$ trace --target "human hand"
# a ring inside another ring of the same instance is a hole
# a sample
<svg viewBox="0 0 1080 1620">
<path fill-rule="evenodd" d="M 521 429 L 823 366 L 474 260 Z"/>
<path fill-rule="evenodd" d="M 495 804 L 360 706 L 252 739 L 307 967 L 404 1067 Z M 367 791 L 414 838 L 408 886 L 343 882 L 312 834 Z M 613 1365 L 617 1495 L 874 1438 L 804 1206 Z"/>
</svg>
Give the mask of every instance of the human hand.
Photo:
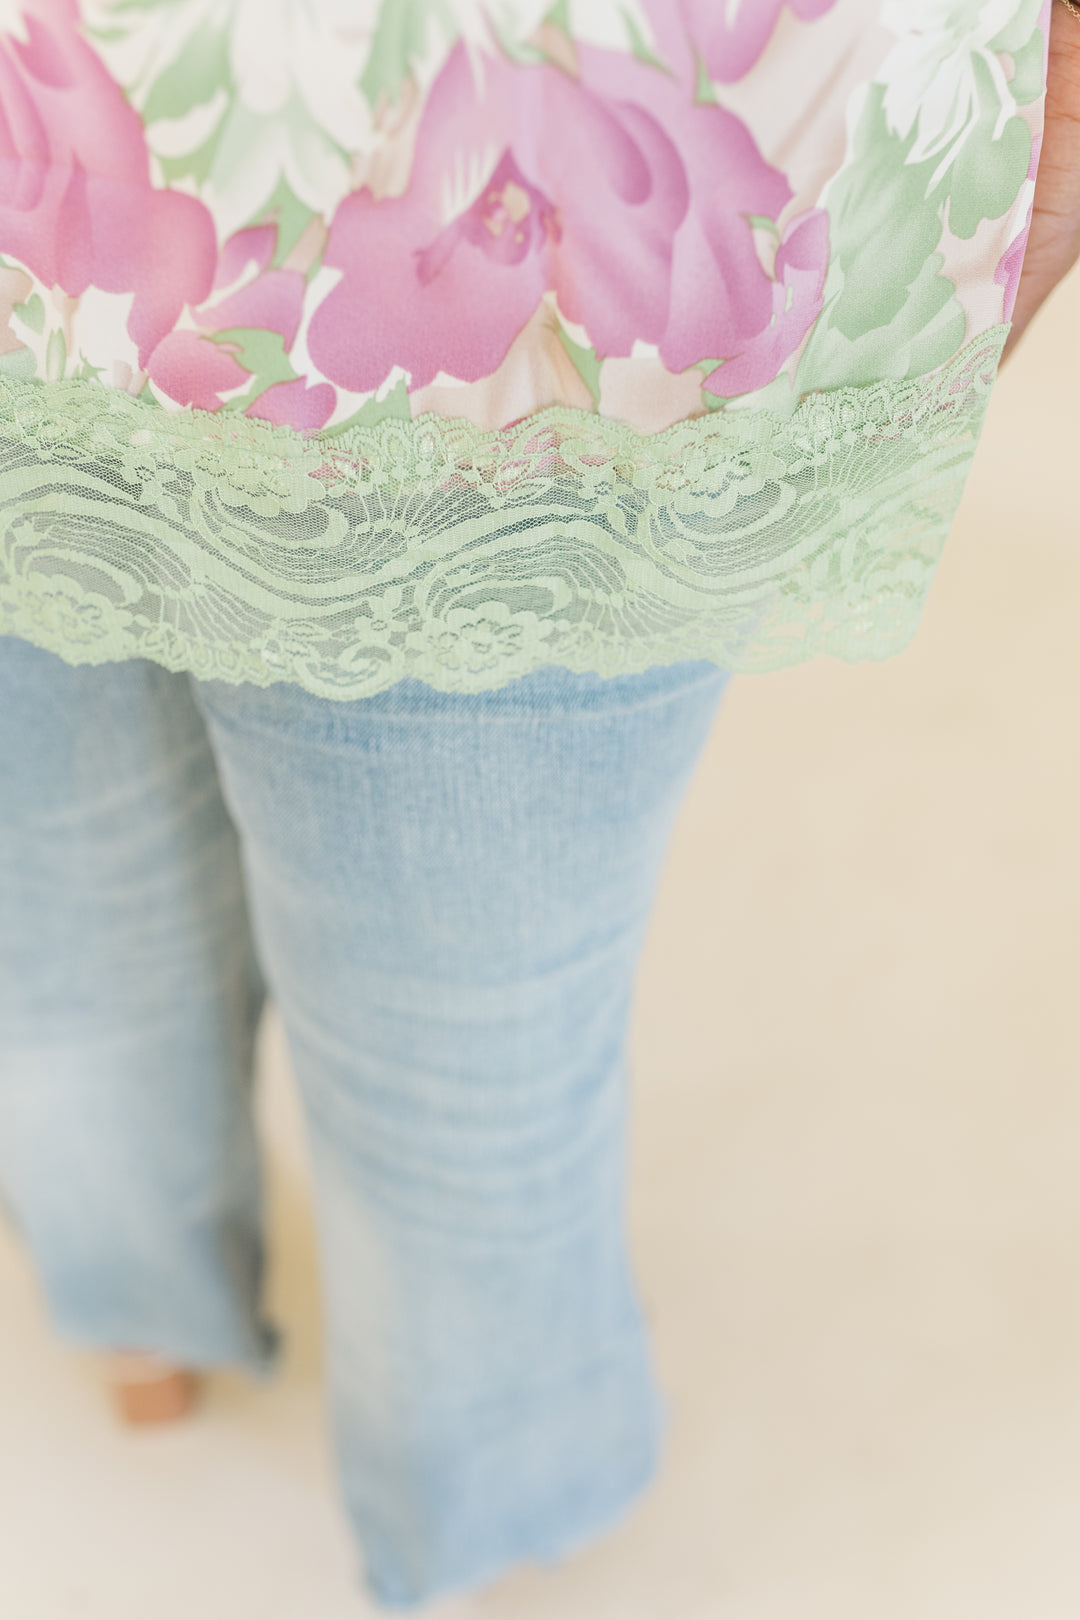
<svg viewBox="0 0 1080 1620">
<path fill-rule="evenodd" d="M 1044 137 L 1037 174 L 1030 232 L 1009 335 L 1002 357 L 1007 359 L 1038 309 L 1080 256 L 1080 16 L 1056 0 L 1052 7 L 1046 92 Z"/>
</svg>

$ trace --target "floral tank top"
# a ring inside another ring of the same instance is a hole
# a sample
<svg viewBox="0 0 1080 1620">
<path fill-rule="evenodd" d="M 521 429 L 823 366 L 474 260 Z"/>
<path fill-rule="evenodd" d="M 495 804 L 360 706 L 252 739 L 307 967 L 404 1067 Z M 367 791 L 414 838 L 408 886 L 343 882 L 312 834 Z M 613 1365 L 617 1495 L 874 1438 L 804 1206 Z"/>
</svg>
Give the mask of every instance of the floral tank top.
<svg viewBox="0 0 1080 1620">
<path fill-rule="evenodd" d="M 1042 122 L 1049 0 L 0 0 L 0 628 L 80 663 L 140 657 L 225 681 L 292 681 L 332 698 L 364 697 L 410 674 L 444 690 L 492 688 L 546 663 L 610 675 L 693 657 L 750 672 L 830 653 L 852 661 L 894 654 L 910 640 L 964 482 L 1010 317 L 1028 229 Z"/>
</svg>

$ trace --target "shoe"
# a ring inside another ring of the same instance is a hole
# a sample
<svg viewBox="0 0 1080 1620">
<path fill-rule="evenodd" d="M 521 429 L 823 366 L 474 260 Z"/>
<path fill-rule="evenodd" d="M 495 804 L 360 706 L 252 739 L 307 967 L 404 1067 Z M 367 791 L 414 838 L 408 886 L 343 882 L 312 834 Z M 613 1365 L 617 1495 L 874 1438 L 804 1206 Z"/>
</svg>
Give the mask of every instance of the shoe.
<svg viewBox="0 0 1080 1620">
<path fill-rule="evenodd" d="M 106 1358 L 105 1378 L 110 1387 L 118 1415 L 126 1425 L 138 1427 L 176 1422 L 189 1414 L 196 1403 L 201 1381 L 199 1375 L 190 1369 L 175 1366 L 157 1357 L 135 1352 L 116 1352 Z"/>
</svg>

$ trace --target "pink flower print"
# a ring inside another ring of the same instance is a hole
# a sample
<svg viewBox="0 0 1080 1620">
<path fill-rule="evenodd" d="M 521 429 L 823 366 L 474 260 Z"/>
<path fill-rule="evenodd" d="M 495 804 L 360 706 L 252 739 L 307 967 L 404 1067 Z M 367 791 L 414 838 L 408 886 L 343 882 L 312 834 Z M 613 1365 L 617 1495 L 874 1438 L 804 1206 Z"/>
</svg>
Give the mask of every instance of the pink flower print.
<svg viewBox="0 0 1080 1620">
<path fill-rule="evenodd" d="M 766 162 L 749 131 L 734 114 L 715 104 L 694 104 L 667 74 L 610 53 L 583 48 L 580 53 L 583 77 L 600 93 L 612 94 L 619 89 L 645 104 L 675 141 L 685 168 L 690 204 L 673 242 L 669 317 L 659 344 L 659 355 L 668 371 L 679 373 L 707 358 L 727 362 L 708 376 L 706 387 L 725 397 L 759 388 L 773 379 L 802 340 L 820 312 L 829 257 L 828 219 L 824 210 L 813 210 L 787 222 L 770 275 L 760 259 L 754 237 L 754 220 L 777 221 L 793 196 L 786 176 Z"/>
<path fill-rule="evenodd" d="M 250 266 L 254 265 L 258 272 L 264 271 L 271 262 L 277 245 L 278 231 L 274 223 L 239 230 L 226 239 L 219 252 L 212 288 L 216 292 L 230 288 L 239 281 Z"/>
<path fill-rule="evenodd" d="M 248 409 L 245 414 L 299 430 L 318 430 L 325 426 L 335 409 L 337 398 L 335 389 L 327 383 L 308 385 L 302 377 L 294 380 L 274 385 L 264 391 Z"/>
<path fill-rule="evenodd" d="M 214 340 L 213 335 L 243 329 L 280 336 L 282 354 L 287 355 L 296 341 L 303 314 L 306 279 L 300 271 L 271 268 L 277 241 L 277 226 L 257 226 L 237 232 L 222 245 L 214 278 L 214 296 L 190 312 L 198 331 L 178 331 L 167 336 L 151 355 L 148 368 L 153 384 L 177 403 L 211 411 L 222 408 L 224 395 L 249 385 L 253 374 L 239 362 L 235 343 Z M 265 386 L 246 410 L 247 415 L 303 430 L 323 428 L 337 406 L 336 390 L 324 382 L 309 387 L 302 377 Z"/>
<path fill-rule="evenodd" d="M 203 331 L 216 332 L 239 328 L 248 328 L 277 333 L 282 337 L 284 349 L 288 351 L 295 341 L 301 321 L 306 284 L 305 277 L 297 271 L 262 269 L 250 282 L 216 302 L 208 303 L 193 311 L 193 318 Z"/>
<path fill-rule="evenodd" d="M 994 283 L 1004 289 L 1002 317 L 1003 322 L 1011 322 L 1019 288 L 1032 216 L 1029 211 L 1028 220 L 1021 234 L 1011 244 L 1001 258 L 995 272 Z"/>
<path fill-rule="evenodd" d="M 0 34 L 0 250 L 26 265 L 42 281 L 76 298 L 93 286 L 110 293 L 134 293 L 127 329 L 144 367 L 155 346 L 175 325 L 185 304 L 201 302 L 209 290 L 216 254 L 212 220 L 204 205 L 186 195 L 153 189 L 141 122 L 80 32 L 78 8 L 71 0 L 27 0 L 23 9 L 27 40 Z"/>
<path fill-rule="evenodd" d="M 149 374 L 154 385 L 175 402 L 206 411 L 215 411 L 222 407 L 224 394 L 244 386 L 250 379 L 250 374 L 240 365 L 228 348 L 189 330 L 180 330 L 168 334 L 155 348 L 149 360 Z"/>
<path fill-rule="evenodd" d="M 343 272 L 343 279 L 311 318 L 308 350 L 327 378 L 356 391 L 374 390 L 397 364 L 411 372 L 413 388 L 425 387 L 441 370 L 469 382 L 494 373 L 547 290 L 554 290 L 566 317 L 585 326 L 599 354 L 629 354 L 636 339 L 658 342 L 667 321 L 673 239 L 688 202 L 685 171 L 670 137 L 644 108 L 596 96 L 586 85 L 550 65 L 516 67 L 501 59 L 484 59 L 482 84 L 475 81 L 465 47 L 457 47 L 436 81 L 421 120 L 411 184 L 404 197 L 377 201 L 367 189 L 345 198 L 332 222 L 325 263 Z"/>
<path fill-rule="evenodd" d="M 1023 225 L 1000 259 L 994 278 L 994 283 L 1004 288 L 1002 321 L 1011 322 L 1023 268 L 1033 215 L 1033 193 Z M 1027 179 L 1030 185 L 1036 178 L 1043 139 L 1040 133 L 1033 141 Z"/>
<path fill-rule="evenodd" d="M 793 196 L 785 176 L 766 162 L 742 121 L 719 105 L 696 105 L 672 75 L 620 53 L 580 47 L 580 78 L 553 66 L 515 66 L 501 59 L 485 61 L 483 83 L 477 84 L 463 48 L 454 53 L 433 89 L 419 129 L 413 183 L 403 197 L 377 200 L 365 189 L 345 199 L 332 223 L 325 261 L 344 275 L 312 317 L 308 349 L 325 377 L 359 393 L 379 387 L 396 364 L 410 371 L 413 391 L 425 388 L 440 371 L 469 383 L 493 375 L 547 293 L 554 292 L 563 318 L 582 327 L 600 358 L 631 356 L 637 343 L 657 345 L 664 367 L 678 373 L 707 359 L 727 361 L 724 393 L 745 377 L 753 388 L 774 376 L 818 314 L 829 252 L 824 213 L 789 222 L 771 275 L 757 256 L 754 216 L 776 221 Z"/>
<path fill-rule="evenodd" d="M 422 286 L 430 284 L 447 263 L 460 242 L 468 243 L 482 251 L 492 262 L 517 266 L 533 252 L 542 251 L 549 239 L 558 240 L 562 233 L 555 210 L 545 194 L 530 184 L 507 149 L 475 203 L 447 227 L 425 248 L 416 252 L 416 272 Z"/>
<path fill-rule="evenodd" d="M 661 56 L 678 72 L 696 82 L 696 64 L 699 57 L 711 78 L 718 83 L 733 83 L 745 77 L 760 59 L 774 32 L 786 4 L 800 20 L 810 22 L 826 14 L 837 0 L 744 0 L 733 6 L 724 0 L 643 0 Z"/>
<path fill-rule="evenodd" d="M 706 377 L 704 387 L 717 396 L 730 397 L 760 389 L 777 375 L 786 360 L 800 344 L 820 312 L 829 254 L 828 215 L 822 210 L 813 210 L 800 217 L 786 232 L 777 251 L 772 291 L 772 308 L 769 323 L 747 341 L 740 351 Z"/>
</svg>

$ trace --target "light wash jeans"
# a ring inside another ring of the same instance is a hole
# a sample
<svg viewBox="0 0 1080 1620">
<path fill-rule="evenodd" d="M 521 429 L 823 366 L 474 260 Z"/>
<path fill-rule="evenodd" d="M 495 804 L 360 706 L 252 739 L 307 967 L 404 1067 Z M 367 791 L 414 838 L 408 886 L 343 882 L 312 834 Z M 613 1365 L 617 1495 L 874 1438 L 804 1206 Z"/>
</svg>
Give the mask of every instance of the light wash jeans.
<svg viewBox="0 0 1080 1620">
<path fill-rule="evenodd" d="M 326 701 L 287 684 L 264 689 L 198 681 L 141 661 L 79 669 L 13 638 L 0 638 L 0 1197 L 32 1252 L 57 1331 L 82 1345 L 143 1348 L 191 1365 L 237 1362 L 262 1375 L 274 1364 L 278 1335 L 261 1310 L 260 1169 L 251 1111 L 253 1037 L 267 986 L 282 1014 L 309 1125 L 324 1292 L 330 1411 L 339 1475 L 371 1594 L 390 1609 L 478 1586 L 522 1559 L 555 1560 L 616 1521 L 655 1475 L 667 1422 L 628 1255 L 625 1224 L 626 1034 L 635 969 L 668 836 L 728 676 L 710 663 L 684 663 L 610 681 L 550 667 L 484 695 L 443 695 L 412 679 L 366 701 Z"/>
</svg>

